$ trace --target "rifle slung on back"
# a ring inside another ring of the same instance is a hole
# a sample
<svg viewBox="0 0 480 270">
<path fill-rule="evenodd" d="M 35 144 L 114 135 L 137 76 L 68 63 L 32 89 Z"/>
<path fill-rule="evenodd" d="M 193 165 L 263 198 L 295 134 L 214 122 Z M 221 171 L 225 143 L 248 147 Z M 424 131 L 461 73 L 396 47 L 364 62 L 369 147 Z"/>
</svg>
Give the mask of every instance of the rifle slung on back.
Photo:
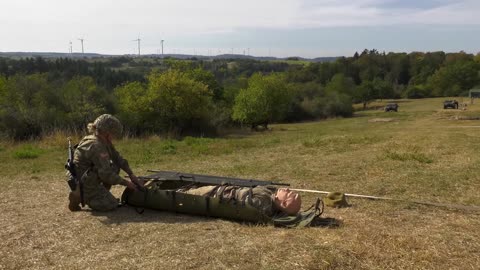
<svg viewBox="0 0 480 270">
<path fill-rule="evenodd" d="M 68 157 L 67 161 L 65 165 L 65 169 L 67 170 L 68 179 L 67 182 L 72 192 L 75 192 L 78 188 L 80 192 L 81 204 L 83 208 L 85 206 L 84 197 L 83 186 L 83 182 L 78 178 L 73 160 L 74 160 L 74 147 L 72 147 L 70 138 L 68 138 Z"/>
</svg>

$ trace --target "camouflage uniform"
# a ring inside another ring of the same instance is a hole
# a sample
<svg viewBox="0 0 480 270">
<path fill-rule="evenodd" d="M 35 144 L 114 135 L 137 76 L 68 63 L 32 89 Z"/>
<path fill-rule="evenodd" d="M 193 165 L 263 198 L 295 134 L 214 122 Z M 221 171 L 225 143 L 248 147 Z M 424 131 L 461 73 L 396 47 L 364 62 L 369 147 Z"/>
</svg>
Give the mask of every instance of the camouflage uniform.
<svg viewBox="0 0 480 270">
<path fill-rule="evenodd" d="M 273 203 L 275 191 L 269 188 L 263 186 L 259 186 L 252 188 L 247 187 L 231 186 L 205 186 L 199 187 L 191 188 L 187 190 L 179 190 L 179 192 L 183 192 L 189 194 L 204 196 L 220 197 L 226 200 L 232 200 L 245 202 L 256 208 L 261 211 L 265 215 L 270 217 L 274 215 L 277 211 Z"/>
<path fill-rule="evenodd" d="M 82 177 L 84 184 L 84 193 L 85 203 L 90 206 L 93 210 L 104 211 L 114 210 L 118 205 L 118 200 L 109 192 L 110 186 L 118 184 L 126 186 L 126 180 L 119 176 L 120 169 L 131 175 L 132 171 L 129 166 L 127 161 L 117 152 L 112 144 L 104 141 L 100 138 L 94 135 L 90 135 L 83 138 L 74 152 L 74 162 L 76 166 L 77 177 Z"/>
</svg>

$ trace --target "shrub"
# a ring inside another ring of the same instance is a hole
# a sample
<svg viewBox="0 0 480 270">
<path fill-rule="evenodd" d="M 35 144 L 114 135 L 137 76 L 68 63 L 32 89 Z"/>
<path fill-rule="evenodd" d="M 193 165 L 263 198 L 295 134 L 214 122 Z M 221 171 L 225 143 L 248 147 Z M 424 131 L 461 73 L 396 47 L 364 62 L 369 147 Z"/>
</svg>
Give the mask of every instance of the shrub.
<svg viewBox="0 0 480 270">
<path fill-rule="evenodd" d="M 177 148 L 174 142 L 170 140 L 168 140 L 164 143 L 162 144 L 161 149 L 161 153 L 164 154 L 168 154 L 172 155 L 176 154 L 177 150 Z"/>
<path fill-rule="evenodd" d="M 176 135 L 190 129 L 201 129 L 206 128 L 210 122 L 213 105 L 212 100 L 212 94 L 206 85 L 191 78 L 186 73 L 176 70 L 171 70 L 164 73 L 152 72 L 148 77 L 148 82 L 146 86 L 136 82 L 127 84 L 114 90 L 117 98 L 120 112 L 120 117 L 128 127 L 132 128 L 137 132 L 153 132 L 157 133 L 161 132 Z M 197 124 L 201 124 L 200 128 Z"/>
</svg>

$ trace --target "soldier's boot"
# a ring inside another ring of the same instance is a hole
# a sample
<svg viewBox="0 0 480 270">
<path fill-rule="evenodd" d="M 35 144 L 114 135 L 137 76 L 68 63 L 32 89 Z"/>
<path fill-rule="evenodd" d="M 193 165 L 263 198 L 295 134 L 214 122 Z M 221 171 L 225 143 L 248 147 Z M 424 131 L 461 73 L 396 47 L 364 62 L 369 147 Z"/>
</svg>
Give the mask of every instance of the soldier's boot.
<svg viewBox="0 0 480 270">
<path fill-rule="evenodd" d="M 80 204 L 81 202 L 80 193 L 77 188 L 77 190 L 69 192 L 69 203 L 68 207 L 70 211 L 74 212 L 75 211 L 80 211 L 81 209 Z"/>
</svg>

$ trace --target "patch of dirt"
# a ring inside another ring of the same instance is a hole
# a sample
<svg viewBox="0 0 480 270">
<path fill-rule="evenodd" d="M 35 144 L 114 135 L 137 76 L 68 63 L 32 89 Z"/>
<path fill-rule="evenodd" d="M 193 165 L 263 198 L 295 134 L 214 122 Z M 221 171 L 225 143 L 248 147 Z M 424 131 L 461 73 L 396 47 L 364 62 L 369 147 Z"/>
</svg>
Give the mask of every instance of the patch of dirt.
<svg viewBox="0 0 480 270">
<path fill-rule="evenodd" d="M 367 121 L 371 123 L 376 122 L 393 122 L 398 121 L 398 120 L 391 118 L 374 118 Z"/>
<path fill-rule="evenodd" d="M 449 119 L 452 120 L 480 120 L 480 116 L 453 116 Z"/>
</svg>

